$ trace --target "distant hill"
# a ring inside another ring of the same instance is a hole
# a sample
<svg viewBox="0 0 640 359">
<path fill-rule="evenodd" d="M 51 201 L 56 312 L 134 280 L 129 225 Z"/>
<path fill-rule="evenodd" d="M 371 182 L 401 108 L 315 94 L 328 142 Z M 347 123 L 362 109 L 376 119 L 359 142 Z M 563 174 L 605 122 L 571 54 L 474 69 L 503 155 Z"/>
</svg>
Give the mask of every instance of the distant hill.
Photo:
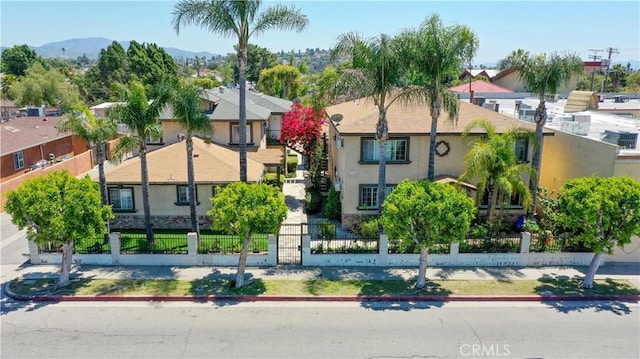
<svg viewBox="0 0 640 359">
<path fill-rule="evenodd" d="M 90 38 L 81 38 L 71 39 L 55 42 L 48 43 L 38 47 L 29 46 L 36 51 L 39 56 L 44 57 L 59 57 L 63 55 L 62 47 L 65 49 L 64 57 L 76 58 L 85 54 L 88 58 L 97 59 L 101 50 L 109 46 L 114 41 L 109 39 L 101 37 L 92 37 Z M 164 50 L 170 55 L 177 58 L 181 57 L 185 58 L 187 57 L 192 58 L 196 56 L 200 57 L 205 56 L 209 58 L 217 55 L 207 52 L 195 52 L 183 50 L 171 47 L 164 47 Z M 130 41 L 117 41 L 126 49 L 128 48 Z"/>
</svg>

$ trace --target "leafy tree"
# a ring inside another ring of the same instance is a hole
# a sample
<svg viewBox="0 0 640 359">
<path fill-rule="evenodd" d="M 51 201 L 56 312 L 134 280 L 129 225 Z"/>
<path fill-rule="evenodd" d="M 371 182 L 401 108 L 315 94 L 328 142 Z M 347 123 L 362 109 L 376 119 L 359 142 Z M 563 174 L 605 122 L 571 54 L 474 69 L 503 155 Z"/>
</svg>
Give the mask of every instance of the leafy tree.
<svg viewBox="0 0 640 359">
<path fill-rule="evenodd" d="M 207 78 L 197 78 L 192 81 L 194 85 L 203 89 L 211 89 L 217 87 L 221 85 L 221 83 L 214 79 L 206 77 Z"/>
<path fill-rule="evenodd" d="M 141 164 L 141 183 L 146 232 L 147 238 L 150 242 L 154 242 L 149 202 L 149 183 L 146 157 L 147 153 L 147 138 L 159 138 L 162 134 L 162 127 L 158 120 L 161 111 L 170 98 L 170 88 L 168 84 L 161 83 L 156 91 L 157 96 L 149 103 L 144 86 L 139 82 L 131 82 L 125 94 L 125 103 L 116 105 L 110 108 L 108 116 L 114 120 L 127 126 L 131 132 L 128 136 L 121 137 L 113 150 L 115 161 L 119 160 L 127 153 L 138 150 Z"/>
<path fill-rule="evenodd" d="M 242 182 L 236 182 L 224 187 L 212 200 L 212 209 L 207 213 L 211 216 L 214 229 L 236 234 L 244 240 L 237 270 L 235 287 L 240 289 L 244 284 L 244 274 L 249 246 L 254 233 L 277 233 L 287 213 L 287 207 L 283 195 L 278 188 L 264 184 L 249 184 Z"/>
<path fill-rule="evenodd" d="M 247 52 L 249 41 L 252 35 L 259 35 L 273 29 L 303 31 L 308 25 L 308 18 L 293 7 L 287 7 L 283 5 L 274 5 L 260 12 L 262 1 L 258 0 L 237 1 L 231 0 L 182 0 L 174 6 L 172 25 L 178 34 L 182 25 L 197 25 L 224 36 L 237 38 L 238 43 L 236 48 L 239 72 L 238 80 L 239 86 L 239 148 L 240 181 L 247 182 L 246 141 L 246 80 Z"/>
<path fill-rule="evenodd" d="M 67 171 L 56 171 L 46 176 L 36 177 L 25 181 L 18 189 L 8 192 L 5 209 L 12 217 L 12 221 L 21 229 L 27 228 L 27 237 L 40 245 L 50 245 L 56 247 L 62 247 L 62 263 L 57 286 L 64 287 L 70 283 L 69 278 L 71 267 L 74 241 L 93 237 L 106 231 L 106 222 L 113 217 L 111 206 L 101 206 L 98 185 L 87 176 L 81 179 L 71 176 Z"/>
<path fill-rule="evenodd" d="M 442 109 L 447 112 L 449 122 L 456 122 L 458 114 L 458 102 L 457 95 L 451 92 L 443 83 L 448 76 L 459 74 L 459 70 L 464 62 L 470 60 L 474 55 L 478 46 L 478 38 L 469 27 L 461 25 L 445 26 L 438 15 L 433 14 L 423 22 L 419 29 L 408 31 L 400 35 L 403 46 L 403 57 L 408 60 L 404 65 L 417 74 L 412 84 L 418 86 L 423 91 L 417 91 L 413 96 L 416 100 L 428 103 L 430 108 L 431 120 L 430 141 L 427 179 L 433 181 L 435 176 L 435 167 L 438 120 Z"/>
<path fill-rule="evenodd" d="M 26 72 L 25 76 L 17 80 L 10 88 L 11 97 L 15 99 L 17 106 L 58 106 L 65 108 L 72 106 L 75 103 L 79 102 L 79 93 L 77 88 L 72 84 L 65 80 L 65 76 L 56 69 L 45 70 L 41 63 L 35 62 Z"/>
<path fill-rule="evenodd" d="M 379 145 L 379 154 L 378 159 L 379 165 L 377 195 L 377 202 L 381 211 L 385 196 L 386 178 L 386 142 L 389 136 L 387 114 L 388 109 L 392 104 L 407 94 L 399 85 L 403 76 L 404 61 L 400 55 L 396 40 L 386 34 L 382 34 L 378 37 L 365 39 L 356 33 L 347 33 L 339 36 L 336 47 L 331 51 L 333 59 L 346 58 L 351 59 L 351 68 L 342 69 L 337 75 L 334 83 L 322 90 L 331 98 L 335 98 L 344 93 L 349 93 L 356 97 L 371 97 L 378 111 L 378 120 L 376 124 L 376 139 Z M 321 99 L 326 95 L 320 94 Z"/>
<path fill-rule="evenodd" d="M 441 243 L 449 243 L 463 240 L 474 216 L 474 209 L 473 200 L 469 198 L 465 194 L 448 184 L 434 183 L 426 180 L 422 181 L 411 181 L 405 180 L 397 186 L 384 203 L 380 220 L 386 232 L 390 237 L 412 242 L 420 247 L 420 251 L 418 277 L 416 285 L 419 288 L 424 288 L 426 275 L 428 251 L 433 245 Z"/>
<path fill-rule="evenodd" d="M 87 141 L 91 146 L 95 147 L 96 153 L 96 160 L 98 164 L 99 180 L 102 206 L 106 206 L 108 202 L 107 187 L 104 167 L 104 163 L 107 159 L 106 146 L 107 141 L 114 138 L 117 132 L 117 123 L 111 118 L 97 118 L 89 108 L 84 105 L 75 105 L 64 118 L 58 123 L 57 128 L 58 132 L 70 132 L 79 137 Z"/>
<path fill-rule="evenodd" d="M 29 67 L 31 67 L 38 58 L 37 53 L 27 45 L 23 44 L 14 46 L 11 48 L 7 48 L 2 51 L 1 66 L 2 72 L 16 76 L 23 76 Z"/>
<path fill-rule="evenodd" d="M 309 155 L 312 153 L 322 133 L 322 127 L 325 122 L 326 116 L 324 109 L 317 111 L 310 107 L 306 107 L 294 102 L 291 109 L 284 116 L 281 125 L 281 141 L 288 144 L 288 146 L 301 148 L 304 154 Z"/>
<path fill-rule="evenodd" d="M 261 91 L 273 96 L 278 96 L 282 98 L 294 99 L 298 96 L 302 85 L 301 74 L 297 67 L 287 65 L 277 65 L 277 66 L 260 71 L 260 79 L 258 85 Z"/>
<path fill-rule="evenodd" d="M 627 74 L 627 69 L 620 64 L 614 64 L 609 72 L 613 85 L 613 92 L 617 92 L 621 84 L 625 81 Z"/>
<path fill-rule="evenodd" d="M 201 99 L 202 89 L 191 84 L 184 83 L 178 86 L 171 100 L 174 118 L 179 122 L 186 131 L 185 138 L 185 142 L 187 153 L 188 186 L 191 223 L 192 231 L 199 233 L 199 229 L 196 210 L 196 196 L 195 179 L 193 157 L 193 135 L 210 135 L 213 131 L 210 120 L 202 110 Z"/>
<path fill-rule="evenodd" d="M 527 163 L 518 163 L 515 151 L 515 139 L 531 137 L 530 131 L 524 129 L 516 128 L 504 134 L 497 134 L 494 126 L 486 120 L 480 119 L 469 123 L 465 128 L 462 134 L 463 138 L 468 137 L 472 130 L 477 127 L 483 129 L 486 134 L 472 141 L 464 160 L 466 169 L 460 178 L 461 182 L 476 179 L 477 183 L 478 207 L 486 190 L 488 194 L 487 221 L 487 236 L 491 238 L 493 230 L 493 214 L 498 203 L 503 208 L 507 205 L 514 194 L 518 194 L 525 208 L 532 202 L 531 195 L 525 182 L 522 178 L 522 173 L 528 173 L 530 177 L 537 175 Z"/>
<path fill-rule="evenodd" d="M 517 69 L 517 75 L 523 82 L 529 91 L 539 96 L 539 103 L 534 115 L 534 121 L 536 125 L 536 146 L 531 164 L 536 173 L 540 173 L 540 169 L 543 141 L 543 129 L 547 119 L 545 100 L 546 94 L 554 94 L 562 83 L 568 83 L 573 76 L 582 74 L 584 70 L 584 63 L 577 54 L 568 54 L 560 55 L 556 53 L 536 55 L 530 55 L 528 51 L 520 49 L 513 52 L 504 59 L 499 61 L 498 67 L 503 70 L 509 68 Z M 539 181 L 538 176 L 530 178 L 529 186 L 532 201 L 529 213 L 535 213 L 536 209 L 538 185 Z"/>
<path fill-rule="evenodd" d="M 640 71 L 636 71 L 636 72 L 631 73 L 627 76 L 626 80 L 626 84 L 625 91 L 628 92 L 640 92 Z"/>
<path fill-rule="evenodd" d="M 628 177 L 617 177 L 601 178 L 595 177 L 578 178 L 567 181 L 562 187 L 559 198 L 559 205 L 560 218 L 567 228 L 571 228 L 574 240 L 593 251 L 594 255 L 583 283 L 584 288 L 592 288 L 594 277 L 605 253 L 611 254 L 614 246 L 623 246 L 631 242 L 631 236 L 640 235 L 640 182 Z"/>
</svg>

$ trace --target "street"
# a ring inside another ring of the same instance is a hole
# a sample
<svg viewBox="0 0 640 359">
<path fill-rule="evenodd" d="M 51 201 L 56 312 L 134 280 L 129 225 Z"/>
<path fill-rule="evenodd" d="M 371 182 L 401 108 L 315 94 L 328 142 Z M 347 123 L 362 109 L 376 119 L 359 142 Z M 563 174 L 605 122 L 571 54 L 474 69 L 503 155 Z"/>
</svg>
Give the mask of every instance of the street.
<svg viewBox="0 0 640 359">
<path fill-rule="evenodd" d="M 635 358 L 639 356 L 640 321 L 638 303 L 584 302 L 544 304 L 534 303 L 301 303 L 289 302 L 265 303 L 164 303 L 4 303 L 2 314 L 2 358 L 188 358 L 239 357 L 302 358 L 310 357 L 353 358 L 500 358 Z"/>
</svg>

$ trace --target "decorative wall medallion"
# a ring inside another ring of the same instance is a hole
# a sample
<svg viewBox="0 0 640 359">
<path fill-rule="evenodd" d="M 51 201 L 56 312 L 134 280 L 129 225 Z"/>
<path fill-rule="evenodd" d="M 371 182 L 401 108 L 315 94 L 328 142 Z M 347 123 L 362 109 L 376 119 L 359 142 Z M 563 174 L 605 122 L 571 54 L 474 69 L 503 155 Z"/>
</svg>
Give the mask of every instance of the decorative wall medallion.
<svg viewBox="0 0 640 359">
<path fill-rule="evenodd" d="M 443 157 L 447 155 L 450 151 L 450 147 L 449 143 L 443 140 L 436 142 L 436 154 L 441 157 Z"/>
</svg>

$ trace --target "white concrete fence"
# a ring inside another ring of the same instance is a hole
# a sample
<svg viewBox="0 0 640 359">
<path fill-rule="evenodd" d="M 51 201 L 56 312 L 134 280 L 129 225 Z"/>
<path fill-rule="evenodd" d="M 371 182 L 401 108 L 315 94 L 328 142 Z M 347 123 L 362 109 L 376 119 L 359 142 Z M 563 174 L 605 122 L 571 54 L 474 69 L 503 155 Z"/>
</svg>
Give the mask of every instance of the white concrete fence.
<svg viewBox="0 0 640 359">
<path fill-rule="evenodd" d="M 111 266 L 112 265 L 129 265 L 152 266 L 164 265 L 173 266 L 238 266 L 239 254 L 197 254 L 197 233 L 187 233 L 187 240 L 188 254 L 121 254 L 120 233 L 110 233 L 109 238 L 112 253 L 98 254 L 74 254 L 72 259 L 75 264 Z M 277 240 L 275 235 L 268 235 L 268 253 L 248 253 L 246 266 L 275 266 L 277 262 Z M 63 256 L 59 253 L 39 253 L 38 245 L 29 240 L 30 259 L 32 264 L 60 264 Z"/>
<path fill-rule="evenodd" d="M 594 254 L 592 253 L 563 252 L 559 253 L 528 253 L 531 241 L 531 234 L 522 232 L 522 239 L 519 253 L 459 253 L 459 243 L 455 242 L 450 245 L 450 254 L 428 254 L 428 265 L 437 267 L 448 266 L 473 266 L 477 267 L 492 266 L 516 266 L 520 267 L 531 266 L 556 266 L 560 265 L 581 266 L 588 266 Z M 389 243 L 387 235 L 381 235 L 378 247 L 378 253 L 366 254 L 327 254 L 311 253 L 311 235 L 304 235 L 302 241 L 302 262 L 304 266 L 370 266 L 393 267 L 417 266 L 419 261 L 419 254 L 388 254 Z"/>
</svg>

